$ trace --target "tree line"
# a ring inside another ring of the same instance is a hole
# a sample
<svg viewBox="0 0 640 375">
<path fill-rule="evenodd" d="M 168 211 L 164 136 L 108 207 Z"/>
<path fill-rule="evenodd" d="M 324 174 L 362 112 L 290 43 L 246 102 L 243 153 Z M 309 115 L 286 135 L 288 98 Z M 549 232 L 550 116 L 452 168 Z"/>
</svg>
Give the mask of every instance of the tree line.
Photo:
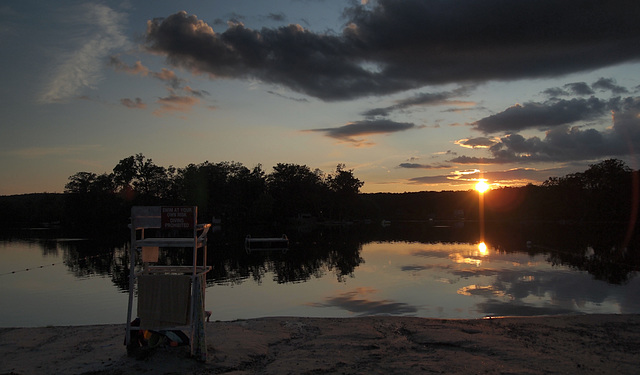
<svg viewBox="0 0 640 375">
<path fill-rule="evenodd" d="M 374 203 L 380 211 L 384 211 L 388 220 L 446 219 L 453 220 L 462 218 L 475 220 L 479 219 L 479 203 L 483 202 L 485 220 L 506 221 L 518 220 L 531 221 L 561 221 L 586 222 L 627 221 L 638 213 L 638 203 L 640 192 L 639 172 L 630 169 L 624 162 L 616 159 L 610 159 L 589 166 L 586 171 L 571 174 L 561 177 L 551 177 L 539 185 L 530 184 L 516 187 L 501 187 L 487 191 L 481 200 L 475 190 L 463 191 L 421 192 L 396 194 L 388 193 L 362 194 L 362 198 Z"/>
<path fill-rule="evenodd" d="M 383 219 L 392 221 L 415 220 L 479 220 L 479 206 L 483 203 L 484 220 L 508 222 L 544 221 L 577 223 L 624 222 L 635 229 L 640 191 L 639 174 L 618 159 L 609 159 L 590 166 L 586 171 L 548 179 L 540 185 L 498 188 L 485 193 L 481 201 L 476 191 L 456 191 L 401 193 L 359 193 L 364 182 L 355 177 L 353 171 L 340 164 L 329 174 L 305 165 L 278 163 L 268 174 L 260 164 L 250 169 L 238 162 L 229 162 L 190 164 L 182 168 L 159 166 L 141 153 L 120 160 L 110 173 L 78 172 L 68 178 L 64 194 L 40 194 L 0 197 L 0 208 L 4 214 L 0 226 L 6 227 L 53 222 L 67 228 L 85 229 L 96 226 L 121 226 L 126 223 L 132 205 L 198 205 L 200 220 L 208 222 L 215 217 L 227 224 L 284 223 L 299 217 L 310 217 L 320 222 L 346 222 L 366 219 L 376 221 Z"/>
<path fill-rule="evenodd" d="M 132 205 L 197 205 L 200 220 L 208 222 L 215 218 L 227 223 L 245 223 L 282 222 L 302 215 L 320 219 L 342 220 L 354 214 L 363 182 L 355 177 L 352 170 L 346 169 L 344 164 L 338 164 L 334 172 L 327 174 L 318 169 L 313 170 L 305 165 L 278 163 L 270 173 L 265 172 L 260 164 L 251 169 L 237 162 L 229 162 L 190 164 L 183 168 L 159 166 L 142 154 L 136 154 L 119 161 L 110 173 L 79 172 L 71 176 L 65 187 L 66 209 L 70 217 L 83 218 L 80 223 L 71 223 L 75 225 L 98 221 L 115 223 L 126 218 Z"/>
</svg>

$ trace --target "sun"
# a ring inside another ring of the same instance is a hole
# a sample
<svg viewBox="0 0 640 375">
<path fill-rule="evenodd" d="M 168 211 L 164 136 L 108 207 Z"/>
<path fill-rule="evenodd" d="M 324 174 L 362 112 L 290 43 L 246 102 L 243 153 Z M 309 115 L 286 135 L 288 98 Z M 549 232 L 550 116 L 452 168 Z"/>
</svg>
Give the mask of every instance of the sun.
<svg viewBox="0 0 640 375">
<path fill-rule="evenodd" d="M 479 193 L 483 193 L 485 192 L 489 189 L 489 185 L 487 184 L 485 180 L 480 180 L 475 186 L 475 191 L 476 189 Z"/>
</svg>

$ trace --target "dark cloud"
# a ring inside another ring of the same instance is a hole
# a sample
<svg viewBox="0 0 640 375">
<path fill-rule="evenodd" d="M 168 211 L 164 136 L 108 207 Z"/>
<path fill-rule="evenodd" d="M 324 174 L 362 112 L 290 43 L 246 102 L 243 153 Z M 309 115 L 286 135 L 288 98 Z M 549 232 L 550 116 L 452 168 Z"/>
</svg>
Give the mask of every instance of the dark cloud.
<svg viewBox="0 0 640 375">
<path fill-rule="evenodd" d="M 552 97 L 569 96 L 570 94 L 567 90 L 557 87 L 552 87 L 554 88 L 549 88 L 544 90 L 543 93 L 544 94 L 550 97 Z"/>
<path fill-rule="evenodd" d="M 462 155 L 448 161 L 453 163 L 462 164 L 488 165 L 491 164 L 503 164 L 510 163 L 510 160 L 500 160 L 495 158 L 485 157 L 473 157 Z"/>
<path fill-rule="evenodd" d="M 362 113 L 362 115 L 369 117 L 382 116 L 387 116 L 392 112 L 416 106 L 454 105 L 474 105 L 474 102 L 456 100 L 452 100 L 452 98 L 461 96 L 471 90 L 472 86 L 463 86 L 456 90 L 432 93 L 420 93 L 413 96 L 399 101 L 395 104 L 391 106 L 371 109 Z"/>
<path fill-rule="evenodd" d="M 592 97 L 588 99 L 576 98 L 569 100 L 554 100 L 542 103 L 530 102 L 523 105 L 517 104 L 499 113 L 484 118 L 473 123 L 474 129 L 488 134 L 499 132 L 516 132 L 521 130 L 533 128 L 540 129 L 548 129 L 581 121 L 595 120 L 608 112 L 608 102 Z"/>
<path fill-rule="evenodd" d="M 409 123 L 401 123 L 392 121 L 390 120 L 382 119 L 380 120 L 367 120 L 354 122 L 337 128 L 331 128 L 311 129 L 307 131 L 316 132 L 323 132 L 329 137 L 352 143 L 357 146 L 371 144 L 363 139 L 357 139 L 353 137 L 377 134 L 386 134 L 395 132 L 404 131 L 411 129 L 418 128 L 416 125 Z"/>
<path fill-rule="evenodd" d="M 427 1 L 421 0 L 378 0 L 373 7 L 356 5 L 345 10 L 346 26 L 341 34 L 314 33 L 295 25 L 257 30 L 248 29 L 238 22 L 233 23 L 222 33 L 215 33 L 211 27 L 195 16 L 182 12 L 148 22 L 146 45 L 149 51 L 166 55 L 170 63 L 216 77 L 255 78 L 326 100 L 339 100 L 365 96 L 387 94 L 434 84 L 454 82 L 476 82 L 553 76 L 594 69 L 635 60 L 640 57 L 640 24 L 637 20 L 640 14 L 640 2 L 633 0 L 618 0 L 591 2 L 583 0 L 525 0 L 521 1 L 491 0 L 480 1 L 472 0 Z"/>
<path fill-rule="evenodd" d="M 445 164 L 430 164 L 408 163 L 402 163 L 397 167 L 401 168 L 416 169 L 442 169 L 451 168 L 451 165 Z"/>
<path fill-rule="evenodd" d="M 620 157 L 636 154 L 640 149 L 640 97 L 616 100 L 612 107 L 616 107 L 613 117 L 613 125 L 603 130 L 565 125 L 557 126 L 547 131 L 543 140 L 536 136 L 527 138 L 518 134 L 511 134 L 501 137 L 499 143 L 489 148 L 492 158 L 482 158 L 462 156 L 451 159 L 450 162 L 464 164 L 499 164 L 519 162 L 558 162 L 582 160 L 594 160 L 606 157 Z"/>
<path fill-rule="evenodd" d="M 463 147 L 472 148 L 488 148 L 496 144 L 497 142 L 496 138 L 480 137 L 459 140 L 455 142 L 455 143 Z"/>
<path fill-rule="evenodd" d="M 547 89 L 542 92 L 551 97 L 569 96 L 572 95 L 585 96 L 592 95 L 595 93 L 587 83 L 583 82 L 567 83 L 561 88 L 556 87 Z"/>
<path fill-rule="evenodd" d="M 610 78 L 601 78 L 593 84 L 592 87 L 599 90 L 606 91 L 610 91 L 614 94 L 625 94 L 629 91 L 624 87 L 618 85 L 614 79 Z"/>
<path fill-rule="evenodd" d="M 582 82 L 577 82 L 575 83 L 570 83 L 563 86 L 567 88 L 572 92 L 572 93 L 577 95 L 584 96 L 590 95 L 594 94 L 594 92 L 586 83 Z"/>
<path fill-rule="evenodd" d="M 309 102 L 309 100 L 305 98 L 297 98 L 283 95 L 277 92 L 276 92 L 269 90 L 268 89 L 267 93 L 289 100 L 299 102 Z"/>
</svg>

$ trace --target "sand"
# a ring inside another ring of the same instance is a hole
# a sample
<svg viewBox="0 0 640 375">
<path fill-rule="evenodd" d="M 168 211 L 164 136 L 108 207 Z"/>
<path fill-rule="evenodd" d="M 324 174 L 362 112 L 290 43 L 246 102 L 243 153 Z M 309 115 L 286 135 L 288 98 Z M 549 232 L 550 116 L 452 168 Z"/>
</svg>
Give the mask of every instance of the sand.
<svg viewBox="0 0 640 375">
<path fill-rule="evenodd" d="M 410 373 L 483 374 L 640 374 L 640 315 L 580 315 L 568 316 L 471 320 L 448 320 L 405 317 L 311 318 L 283 317 L 207 323 L 208 358 L 206 362 L 199 362 L 189 357 L 188 347 L 159 346 L 142 358 L 128 356 L 123 345 L 124 325 L 112 325 L 0 329 L 0 374 L 154 374 L 406 374 Z"/>
</svg>

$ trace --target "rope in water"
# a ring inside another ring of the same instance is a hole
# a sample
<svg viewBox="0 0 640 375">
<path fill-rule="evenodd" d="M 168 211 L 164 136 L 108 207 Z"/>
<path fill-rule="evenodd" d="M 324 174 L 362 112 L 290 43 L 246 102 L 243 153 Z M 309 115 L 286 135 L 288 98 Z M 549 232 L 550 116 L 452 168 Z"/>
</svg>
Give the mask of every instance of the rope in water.
<svg viewBox="0 0 640 375">
<path fill-rule="evenodd" d="M 12 271 L 1 273 L 0 272 L 0 277 L 3 276 L 15 274 L 23 272 L 32 271 L 32 270 L 41 269 L 54 266 L 56 265 L 65 264 L 64 260 L 63 262 L 58 262 L 54 263 L 41 265 Z M 83 258 L 79 258 L 77 259 L 78 261 L 83 260 L 88 260 L 105 256 L 110 255 L 112 255 L 112 251 L 108 253 L 98 254 L 97 255 L 87 256 Z"/>
</svg>

